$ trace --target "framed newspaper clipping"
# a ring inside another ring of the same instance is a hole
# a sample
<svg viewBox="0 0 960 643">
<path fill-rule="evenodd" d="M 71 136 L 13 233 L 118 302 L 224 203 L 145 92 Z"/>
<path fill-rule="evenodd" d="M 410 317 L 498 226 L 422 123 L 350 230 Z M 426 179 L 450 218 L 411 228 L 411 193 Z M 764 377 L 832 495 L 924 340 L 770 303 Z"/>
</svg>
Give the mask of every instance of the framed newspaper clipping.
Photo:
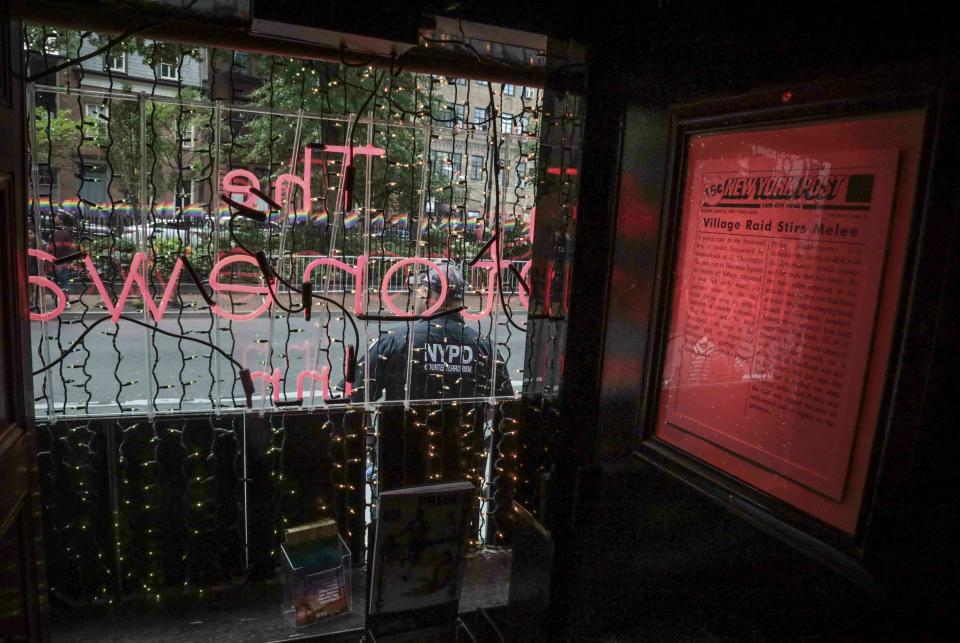
<svg viewBox="0 0 960 643">
<path fill-rule="evenodd" d="M 672 230 L 664 244 L 661 297 L 662 335 L 654 357 L 658 379 L 650 384 L 646 439 L 743 486 L 761 503 L 769 500 L 850 537 L 857 532 L 868 482 L 894 334 L 924 137 L 925 113 L 920 109 L 903 109 L 864 114 L 796 119 L 741 119 L 734 125 L 705 121 L 680 124 L 675 130 L 676 177 L 673 200 L 664 219 L 664 230 Z"/>
</svg>

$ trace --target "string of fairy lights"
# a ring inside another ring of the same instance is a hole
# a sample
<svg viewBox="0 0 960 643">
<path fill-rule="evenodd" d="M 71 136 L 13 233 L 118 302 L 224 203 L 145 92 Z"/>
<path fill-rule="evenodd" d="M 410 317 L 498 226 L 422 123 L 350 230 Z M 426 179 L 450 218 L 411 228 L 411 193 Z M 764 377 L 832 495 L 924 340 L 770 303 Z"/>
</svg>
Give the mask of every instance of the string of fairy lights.
<svg viewBox="0 0 960 643">
<path fill-rule="evenodd" d="M 572 180 L 562 172 L 556 182 L 539 167 L 539 145 L 555 128 L 570 133 L 570 119 L 543 112 L 541 90 L 403 73 L 401 60 L 388 71 L 342 61 L 340 65 L 148 42 L 118 44 L 114 52 L 142 55 L 152 73 L 132 93 L 130 69 L 103 64 L 105 88 L 84 93 L 87 76 L 101 74 L 86 62 L 65 73 L 75 96 L 38 86 L 38 125 L 30 153 L 44 157 L 49 177 L 59 156 L 62 113 L 79 114 L 75 144 L 76 180 L 62 181 L 72 197 L 39 194 L 42 185 L 34 179 L 30 217 L 39 238 L 55 210 L 74 215 L 78 245 L 94 258 L 111 297 L 118 297 L 133 250 L 146 251 L 149 294 L 159 297 L 176 256 L 208 269 L 242 239 L 270 257 L 273 270 L 293 281 L 303 255 L 340 257 L 360 248 L 381 271 L 391 257 L 450 257 L 464 264 L 497 234 L 499 251 L 519 247 L 536 189 Z M 244 391 L 235 366 L 195 343 L 148 332 L 149 341 L 134 355 L 119 324 L 102 326 L 110 353 L 97 353 L 81 341 L 75 352 L 37 380 L 37 409 L 45 409 L 40 452 L 51 589 L 56 597 L 83 603 L 108 603 L 135 595 L 163 603 L 165 596 L 205 592 L 226 584 L 272 577 L 284 527 L 333 516 L 354 553 L 362 551 L 383 480 L 377 470 L 377 445 L 386 432 L 399 432 L 405 441 L 400 477 L 403 484 L 461 478 L 477 481 L 478 522 L 473 547 L 494 546 L 508 542 L 512 488 L 533 489 L 547 462 L 540 456 L 538 470 L 524 470 L 519 413 L 501 408 L 490 383 L 493 421 L 487 421 L 484 404 L 465 401 L 462 382 L 429 399 L 382 405 L 366 390 L 362 404 L 327 405 L 316 384 L 298 401 L 291 390 L 301 369 L 339 373 L 350 338 L 341 307 L 317 301 L 310 324 L 294 323 L 294 314 L 271 305 L 267 328 L 250 337 L 242 322 L 216 317 L 208 304 L 178 285 L 168 328 L 181 338 L 196 337 L 231 354 L 251 370 L 280 371 L 278 390 L 268 376 L 258 383 L 256 412 L 242 414 Z M 236 240 L 227 235 L 217 196 L 222 175 L 231 168 L 252 167 L 265 186 L 297 167 L 304 145 L 315 142 L 383 148 L 383 157 L 355 156 L 354 210 L 342 207 L 348 165 L 340 155 L 321 155 L 314 179 L 320 186 L 299 223 L 293 210 L 267 225 L 240 220 Z M 41 323 L 34 359 L 40 368 L 67 350 L 74 338 L 105 314 L 87 272 L 72 268 L 66 281 L 72 311 Z M 511 339 L 532 325 L 517 318 L 519 287 L 507 293 L 498 270 L 499 301 L 489 317 L 466 322 L 495 345 L 490 370 L 496 379 L 497 351 L 511 364 Z M 371 344 L 398 331 L 379 317 L 389 314 L 372 284 L 363 301 L 375 320 L 362 322 L 366 344 L 354 347 L 362 358 Z M 38 26 L 40 44 L 28 50 L 47 69 L 55 63 L 46 42 L 66 35 Z M 559 363 L 538 364 L 528 353 L 516 376 L 556 378 Z M 68 55 L 79 56 L 99 44 L 95 33 L 67 34 Z M 217 304 L 230 312 L 248 313 L 252 303 L 231 289 L 218 294 Z M 205 85 L 187 82 L 202 55 L 211 71 Z M 125 232 L 130 226 L 163 231 L 132 245 Z M 343 308 L 352 305 L 353 292 L 346 286 L 326 290 Z M 316 270 L 315 289 L 337 281 L 334 269 Z M 249 284 L 250 276 L 237 269 L 220 277 L 227 284 Z M 88 186 L 106 182 L 94 216 Z M 575 193 L 567 189 L 559 209 L 568 222 Z M 490 285 L 484 279 L 467 291 L 484 301 Z M 551 320 L 550 342 L 562 341 L 561 322 Z M 297 293 L 280 290 L 276 298 L 294 307 Z M 330 376 L 331 396 L 343 395 L 340 383 Z M 205 214 L 189 222 L 191 207 Z M 555 230 L 569 244 L 570 229 Z"/>
</svg>

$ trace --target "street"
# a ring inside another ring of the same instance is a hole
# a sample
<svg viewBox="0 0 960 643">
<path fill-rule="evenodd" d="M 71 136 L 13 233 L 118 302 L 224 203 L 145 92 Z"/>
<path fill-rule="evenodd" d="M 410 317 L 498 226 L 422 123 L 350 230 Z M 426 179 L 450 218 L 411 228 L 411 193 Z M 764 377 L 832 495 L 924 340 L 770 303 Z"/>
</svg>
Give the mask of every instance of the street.
<svg viewBox="0 0 960 643">
<path fill-rule="evenodd" d="M 152 388 L 158 392 L 156 410 L 209 411 L 218 395 L 215 385 L 218 361 L 220 365 L 220 397 L 225 407 L 233 406 L 231 394 L 232 367 L 226 359 L 207 359 L 215 351 L 194 341 L 173 339 L 121 320 L 118 324 L 102 322 L 85 337 L 81 347 L 46 374 L 35 376 L 35 393 L 38 417 L 48 414 L 48 402 L 56 411 L 68 414 L 114 414 L 122 410 L 144 411 Z M 206 312 L 187 309 L 177 318 L 171 309 L 158 327 L 166 331 L 215 343 L 252 372 L 267 372 L 268 348 L 273 347 L 272 365 L 284 374 L 282 400 L 296 400 L 297 377 L 302 371 L 330 369 L 330 386 L 338 388 L 343 379 L 343 342 L 354 344 L 352 329 L 335 310 L 328 323 L 327 312 L 315 309 L 312 321 L 306 322 L 301 314 L 271 318 L 265 314 L 253 320 L 231 322 Z M 47 324 L 47 344 L 41 343 L 42 322 L 32 322 L 34 370 L 60 356 L 87 326 L 103 316 L 103 312 L 87 312 L 82 318 L 76 306 Z M 495 328 L 498 351 L 506 361 L 515 392 L 521 387 L 525 335 L 508 325 L 502 315 L 495 325 L 492 317 L 468 323 L 483 336 L 492 337 Z M 403 327 L 403 322 L 357 322 L 362 342 Z M 238 380 L 232 387 L 237 404 L 243 402 L 242 388 Z M 515 312 L 513 319 L 521 327 L 526 326 L 526 311 Z M 309 407 L 311 388 L 308 378 L 303 393 Z M 142 320 L 142 314 L 131 311 L 124 314 Z M 45 384 L 53 394 L 43 398 Z M 316 400 L 320 398 L 320 384 L 316 383 Z M 262 401 L 255 401 L 255 408 L 262 407 Z"/>
</svg>

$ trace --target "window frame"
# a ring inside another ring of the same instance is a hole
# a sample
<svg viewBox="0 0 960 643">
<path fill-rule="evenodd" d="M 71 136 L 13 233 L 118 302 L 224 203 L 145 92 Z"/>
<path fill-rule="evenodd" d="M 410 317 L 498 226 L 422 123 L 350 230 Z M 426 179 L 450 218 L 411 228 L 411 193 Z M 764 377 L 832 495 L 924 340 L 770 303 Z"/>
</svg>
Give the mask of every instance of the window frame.
<svg viewBox="0 0 960 643">
<path fill-rule="evenodd" d="M 157 75 L 160 80 L 176 81 L 180 81 L 179 66 L 176 61 L 177 60 L 169 61 L 161 59 L 157 62 Z M 163 70 L 165 65 L 171 67 L 172 73 L 168 75 L 165 75 Z"/>
<path fill-rule="evenodd" d="M 122 51 L 117 52 L 107 52 L 104 56 L 104 69 L 112 73 L 116 73 L 127 74 L 128 65 L 127 62 L 127 53 Z M 119 67 L 113 65 L 112 62 L 117 56 L 121 62 Z"/>
</svg>

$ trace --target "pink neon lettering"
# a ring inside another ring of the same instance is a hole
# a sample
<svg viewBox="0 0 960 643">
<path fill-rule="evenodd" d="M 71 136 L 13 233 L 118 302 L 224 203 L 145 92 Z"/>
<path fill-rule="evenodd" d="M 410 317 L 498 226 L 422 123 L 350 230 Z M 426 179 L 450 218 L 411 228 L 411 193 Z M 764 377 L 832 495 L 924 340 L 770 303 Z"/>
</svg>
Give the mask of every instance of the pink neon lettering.
<svg viewBox="0 0 960 643">
<path fill-rule="evenodd" d="M 389 285 L 391 277 L 395 272 L 408 265 L 420 264 L 436 271 L 440 278 L 441 286 L 441 290 L 436 302 L 432 306 L 422 313 L 423 316 L 428 316 L 439 311 L 444 304 L 446 298 L 448 287 L 446 276 L 443 271 L 440 271 L 434 263 L 428 259 L 418 258 L 408 258 L 400 261 L 389 268 L 384 275 L 381 285 L 381 300 L 384 305 L 395 314 L 402 317 L 409 317 L 410 315 L 402 311 L 393 304 L 393 299 L 389 292 Z"/>
<path fill-rule="evenodd" d="M 260 184 L 258 179 L 251 171 L 240 169 L 228 171 L 223 180 L 223 192 L 232 196 L 238 194 L 243 195 L 242 203 L 248 207 L 255 208 L 259 207 L 259 198 L 251 193 L 251 187 L 260 190 Z M 244 183 L 238 183 L 234 181 L 238 178 L 246 179 Z"/>
<path fill-rule="evenodd" d="M 530 287 L 529 272 L 533 261 L 528 261 L 520 271 L 520 278 Z M 521 304 L 526 308 L 529 309 L 529 297 L 522 285 L 518 284 L 518 293 Z"/>
<path fill-rule="evenodd" d="M 162 295 L 159 306 L 155 303 L 145 282 L 142 267 L 148 260 L 146 254 L 139 252 L 134 255 L 128 270 L 127 278 L 116 303 L 112 303 L 110 297 L 90 256 L 85 254 L 84 262 L 90 277 L 102 298 L 105 308 L 110 314 L 113 322 L 118 321 L 123 312 L 127 300 L 134 285 L 138 286 L 144 303 L 157 323 L 161 320 L 172 296 L 176 289 L 180 274 L 183 268 L 182 259 L 178 259 L 175 264 Z"/>
<path fill-rule="evenodd" d="M 482 310 L 478 313 L 473 313 L 468 310 L 462 311 L 462 315 L 467 319 L 476 321 L 484 318 L 490 315 L 494 304 L 496 291 L 496 263 L 493 261 L 480 261 L 473 265 L 478 268 L 488 269 L 486 301 Z M 499 262 L 501 270 L 508 268 L 510 264 L 509 260 Z"/>
<path fill-rule="evenodd" d="M 328 145 L 323 150 L 327 152 L 340 153 L 344 155 L 343 165 L 345 169 L 352 164 L 353 155 L 361 155 L 371 157 L 375 156 L 384 157 L 387 150 L 370 145 L 359 146 L 355 147 L 347 146 Z M 349 189 L 345 187 L 340 203 L 349 203 Z"/>
<path fill-rule="evenodd" d="M 92 283 L 103 302 L 103 306 L 114 322 L 118 320 L 131 296 L 139 296 L 156 322 L 162 321 L 183 271 L 183 259 L 176 260 L 158 303 L 151 295 L 144 273 L 151 259 L 144 253 L 136 253 L 127 271 L 125 282 L 117 299 L 113 301 L 91 258 L 84 256 L 84 264 Z M 248 321 L 261 316 L 274 303 L 267 285 L 223 283 L 220 279 L 221 271 L 234 264 L 244 264 L 251 267 L 253 273 L 259 275 L 259 267 L 254 258 L 247 255 L 231 255 L 216 262 L 209 275 L 209 286 L 216 293 L 236 293 L 263 297 L 264 301 L 249 313 L 236 313 L 215 304 L 211 311 L 218 316 L 236 321 Z M 338 259 L 322 257 L 313 260 L 304 267 L 303 281 L 309 281 L 316 267 L 329 265 L 353 276 L 354 314 L 365 314 L 366 273 L 369 257 L 361 254 L 354 267 Z M 412 314 L 399 310 L 389 290 L 390 280 L 398 270 L 418 263 L 439 273 L 443 287 L 441 297 L 423 314 L 428 315 L 439 310 L 447 292 L 446 277 L 431 260 L 424 258 L 405 258 L 396 263 L 387 270 L 380 287 L 380 296 L 384 306 L 401 319 L 411 318 Z M 483 319 L 491 313 L 496 300 L 496 269 L 493 259 L 475 263 L 476 268 L 487 270 L 487 294 L 480 312 L 463 311 L 464 316 L 471 320 Z M 30 276 L 29 283 L 50 290 L 57 298 L 55 309 L 42 314 L 30 312 L 30 320 L 37 321 L 55 319 L 65 309 L 67 297 L 56 283 L 46 277 Z M 27 254 L 41 261 L 52 262 L 55 257 L 41 250 L 30 249 Z M 521 306 L 529 307 L 529 298 L 521 286 L 518 291 Z M 531 265 L 528 261 L 520 272 L 526 281 Z M 498 270 L 508 269 L 510 261 L 500 260 Z M 548 300 L 553 286 L 548 278 L 547 289 Z M 496 243 L 490 250 L 493 257 L 497 254 Z M 140 290 L 134 294 L 134 285 Z"/>
<path fill-rule="evenodd" d="M 320 381 L 321 385 L 321 391 L 322 399 L 327 399 L 330 397 L 329 386 L 329 366 L 323 366 L 320 373 L 314 370 L 303 371 L 298 375 L 297 382 L 297 399 L 304 399 L 304 381 L 310 378 L 311 382 Z"/>
<path fill-rule="evenodd" d="M 265 384 L 269 382 L 272 388 L 272 398 L 275 403 L 280 400 L 281 379 L 282 371 L 274 368 L 271 375 L 264 371 L 255 371 L 251 372 L 251 379 L 254 381 L 260 380 Z"/>
<path fill-rule="evenodd" d="M 244 263 L 254 267 L 259 272 L 259 266 L 253 258 L 245 255 L 235 255 L 221 259 L 215 264 L 209 275 L 209 285 L 216 292 L 233 292 L 255 294 L 264 296 L 264 301 L 256 310 L 244 314 L 232 312 L 224 309 L 217 304 L 212 307 L 213 312 L 222 317 L 236 321 L 244 321 L 254 319 L 262 314 L 268 309 L 272 302 L 272 298 L 268 287 L 239 284 L 224 284 L 219 281 L 219 274 L 224 267 L 237 263 Z"/>
<path fill-rule="evenodd" d="M 312 261 L 304 267 L 303 282 L 311 281 L 311 275 L 314 268 L 323 265 L 328 265 L 342 270 L 353 276 L 354 280 L 354 310 L 356 314 L 363 314 L 364 310 L 364 299 L 366 266 L 368 261 L 366 256 L 362 255 L 357 258 L 357 262 L 356 266 L 351 266 L 339 260 L 327 257 L 319 258 Z"/>
<path fill-rule="evenodd" d="M 57 304 L 52 311 L 44 313 L 37 313 L 29 312 L 29 318 L 32 321 L 49 321 L 57 317 L 65 308 L 67 302 L 67 298 L 65 294 L 59 286 L 51 280 L 45 277 L 35 276 L 28 276 L 28 283 L 47 288 L 56 296 Z M 39 267 L 39 261 L 53 262 L 55 258 L 52 254 L 36 249 L 28 249 L 28 255 L 37 259 Z M 44 294 L 38 295 L 42 298 Z"/>
</svg>

